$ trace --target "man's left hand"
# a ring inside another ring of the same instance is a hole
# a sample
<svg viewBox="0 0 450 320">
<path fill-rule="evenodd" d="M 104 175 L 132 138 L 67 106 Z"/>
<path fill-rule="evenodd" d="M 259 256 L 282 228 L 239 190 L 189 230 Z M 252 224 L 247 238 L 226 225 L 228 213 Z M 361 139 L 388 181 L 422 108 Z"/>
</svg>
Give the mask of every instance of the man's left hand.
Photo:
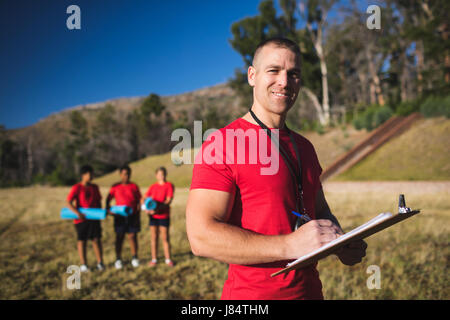
<svg viewBox="0 0 450 320">
<path fill-rule="evenodd" d="M 336 254 L 342 263 L 346 265 L 352 266 L 362 261 L 362 259 L 366 254 L 367 243 L 362 240 L 358 240 L 351 242 L 337 251 Z"/>
</svg>

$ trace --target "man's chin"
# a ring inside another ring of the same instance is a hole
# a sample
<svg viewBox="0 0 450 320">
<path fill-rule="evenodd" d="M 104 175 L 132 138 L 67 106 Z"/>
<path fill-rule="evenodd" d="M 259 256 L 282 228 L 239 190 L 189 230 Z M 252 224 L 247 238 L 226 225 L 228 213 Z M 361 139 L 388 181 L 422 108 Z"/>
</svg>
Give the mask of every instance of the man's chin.
<svg viewBox="0 0 450 320">
<path fill-rule="evenodd" d="M 288 112 L 292 105 L 291 103 L 281 103 L 277 102 L 279 103 L 271 103 L 270 108 L 271 112 L 276 113 L 274 114 L 282 115 Z"/>
</svg>

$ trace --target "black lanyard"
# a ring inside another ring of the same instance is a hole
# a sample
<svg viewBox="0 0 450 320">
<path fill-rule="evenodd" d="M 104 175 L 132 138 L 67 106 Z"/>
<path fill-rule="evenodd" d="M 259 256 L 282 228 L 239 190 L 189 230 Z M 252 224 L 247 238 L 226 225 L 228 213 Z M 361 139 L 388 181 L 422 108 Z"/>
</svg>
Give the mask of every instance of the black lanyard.
<svg viewBox="0 0 450 320">
<path fill-rule="evenodd" d="M 302 170 L 300 154 L 299 153 L 297 143 L 296 143 L 291 130 L 285 125 L 286 130 L 287 130 L 297 158 L 298 165 L 299 171 L 297 175 L 295 167 L 287 151 L 283 147 L 280 143 L 272 137 L 271 130 L 263 123 L 259 119 L 254 113 L 251 109 L 249 111 L 254 120 L 258 123 L 261 128 L 264 129 L 267 134 L 272 140 L 282 156 L 291 174 L 294 183 L 297 187 L 296 197 L 300 202 L 300 211 L 302 214 L 306 214 L 303 199 L 302 176 Z M 295 202 L 298 207 L 298 201 Z M 297 211 L 299 211 L 299 208 L 297 207 Z"/>
</svg>

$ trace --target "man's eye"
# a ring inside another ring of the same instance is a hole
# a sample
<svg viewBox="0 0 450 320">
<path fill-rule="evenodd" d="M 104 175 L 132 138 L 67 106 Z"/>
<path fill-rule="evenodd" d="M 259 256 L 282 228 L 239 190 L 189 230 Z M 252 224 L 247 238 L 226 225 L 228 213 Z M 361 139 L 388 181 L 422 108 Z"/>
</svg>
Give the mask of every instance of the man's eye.
<svg viewBox="0 0 450 320">
<path fill-rule="evenodd" d="M 267 72 L 274 73 L 278 71 L 276 69 L 272 69 Z"/>
</svg>

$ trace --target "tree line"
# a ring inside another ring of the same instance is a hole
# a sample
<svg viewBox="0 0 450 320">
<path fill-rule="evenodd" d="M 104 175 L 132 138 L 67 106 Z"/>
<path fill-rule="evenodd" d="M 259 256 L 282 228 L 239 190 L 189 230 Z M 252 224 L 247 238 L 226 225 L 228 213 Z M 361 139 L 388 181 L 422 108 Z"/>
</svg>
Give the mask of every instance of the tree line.
<svg viewBox="0 0 450 320">
<path fill-rule="evenodd" d="M 305 120 L 305 116 L 323 126 L 332 124 L 332 116 L 344 109 L 350 117 L 367 108 L 384 107 L 384 113 L 396 112 L 398 108 L 405 110 L 418 111 L 422 103 L 430 96 L 445 96 L 449 94 L 450 82 L 450 51 L 448 17 L 450 2 L 445 0 L 399 0 L 373 1 L 369 4 L 379 4 L 380 12 L 380 29 L 369 29 L 366 22 L 370 15 L 358 8 L 356 0 L 343 4 L 337 0 L 280 0 L 276 3 L 272 0 L 260 1 L 258 15 L 237 21 L 231 27 L 232 37 L 229 41 L 232 46 L 243 58 L 244 66 L 236 70 L 230 84 L 239 95 L 243 104 L 250 105 L 252 98 L 252 91 L 248 85 L 246 72 L 252 61 L 252 55 L 258 43 L 270 37 L 279 36 L 291 39 L 299 44 L 302 54 L 302 78 L 303 84 L 295 112 L 290 112 L 288 120 L 293 127 L 301 127 L 300 119 Z M 314 112 L 300 113 L 309 107 Z"/>
<path fill-rule="evenodd" d="M 56 143 L 46 143 L 45 139 L 40 138 L 41 130 L 32 127 L 28 135 L 13 139 L 4 126 L 0 126 L 0 186 L 5 187 L 29 185 L 34 183 L 56 185 L 70 185 L 77 181 L 80 167 L 85 164 L 90 164 L 98 176 L 115 170 L 124 164 L 144 158 L 150 155 L 168 152 L 177 142 L 170 141 L 171 133 L 174 129 L 185 128 L 193 133 L 193 120 L 204 119 L 204 130 L 213 127 L 217 128 L 226 124 L 230 116 L 220 116 L 215 106 L 206 107 L 202 104 L 189 110 L 172 111 L 167 108 L 157 94 L 152 93 L 145 98 L 138 108 L 130 111 L 117 110 L 112 104 L 107 104 L 96 111 L 83 112 L 82 110 L 72 110 L 68 115 L 68 126 L 61 128 L 51 128 L 51 134 L 61 136 Z"/>
</svg>

